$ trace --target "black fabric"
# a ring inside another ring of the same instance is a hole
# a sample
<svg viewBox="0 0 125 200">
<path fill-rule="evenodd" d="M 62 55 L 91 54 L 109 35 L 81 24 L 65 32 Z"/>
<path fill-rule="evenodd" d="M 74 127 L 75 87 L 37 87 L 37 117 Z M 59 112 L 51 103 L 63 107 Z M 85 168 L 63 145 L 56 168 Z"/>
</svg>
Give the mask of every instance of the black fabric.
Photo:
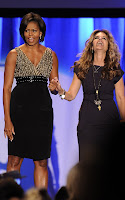
<svg viewBox="0 0 125 200">
<path fill-rule="evenodd" d="M 52 134 L 53 126 L 53 114 L 52 101 L 47 87 L 47 83 L 41 82 L 36 82 L 32 81 L 34 82 L 25 82 L 18 85 L 13 89 L 11 96 L 10 109 L 11 119 L 15 129 L 15 134 L 14 139 L 12 142 L 8 141 L 8 153 L 9 155 L 13 155 L 25 158 L 30 158 L 36 160 L 46 159 L 50 157 L 51 147 Z"/>
<path fill-rule="evenodd" d="M 83 100 L 79 113 L 79 120 L 77 128 L 78 140 L 79 146 L 80 160 L 88 160 L 97 161 L 100 163 L 105 163 L 105 161 L 111 161 L 111 159 L 113 155 L 112 147 L 117 146 L 117 140 L 116 139 L 119 133 L 120 127 L 120 118 L 118 110 L 116 105 L 113 99 L 114 90 L 116 82 L 118 82 L 123 75 L 124 73 L 121 69 L 121 76 L 113 78 L 112 80 L 102 79 L 100 84 L 99 91 L 99 97 L 102 101 L 101 105 L 101 109 L 99 112 L 97 105 L 94 104 L 94 101 L 96 98 L 94 83 L 93 76 L 93 67 L 90 67 L 85 79 L 81 80 L 83 88 Z M 98 73 L 94 73 L 96 87 L 97 89 L 103 67 L 98 69 Z M 75 73 L 78 74 L 78 67 L 75 67 L 74 70 Z M 115 141 L 116 143 L 114 146 Z"/>
</svg>

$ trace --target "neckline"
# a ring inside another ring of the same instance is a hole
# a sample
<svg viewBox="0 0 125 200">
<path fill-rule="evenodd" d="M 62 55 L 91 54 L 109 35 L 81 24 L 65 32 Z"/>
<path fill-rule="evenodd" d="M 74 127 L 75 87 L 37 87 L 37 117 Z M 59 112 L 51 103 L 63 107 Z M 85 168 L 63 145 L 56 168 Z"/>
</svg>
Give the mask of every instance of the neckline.
<svg viewBox="0 0 125 200">
<path fill-rule="evenodd" d="M 92 65 L 96 67 L 96 68 L 100 67 L 101 68 L 105 66 L 96 65 Z"/>
<path fill-rule="evenodd" d="M 103 66 L 95 65 L 92 66 L 93 70 L 93 73 L 97 73 L 96 74 L 101 71 Z"/>
<path fill-rule="evenodd" d="M 24 55 L 27 59 L 34 67 L 35 68 L 37 68 L 44 56 L 46 52 L 46 50 L 49 48 L 46 48 L 42 55 L 40 60 L 36 66 L 35 66 L 26 54 L 27 53 L 23 53 L 25 52 L 19 47 L 18 46 L 19 49 Z"/>
</svg>

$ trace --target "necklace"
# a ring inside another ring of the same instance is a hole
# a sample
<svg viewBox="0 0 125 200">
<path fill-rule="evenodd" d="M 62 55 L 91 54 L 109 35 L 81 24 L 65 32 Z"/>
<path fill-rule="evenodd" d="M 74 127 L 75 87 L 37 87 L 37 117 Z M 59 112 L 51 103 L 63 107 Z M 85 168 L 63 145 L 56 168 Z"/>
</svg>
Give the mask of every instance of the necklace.
<svg viewBox="0 0 125 200">
<path fill-rule="evenodd" d="M 94 65 L 93 67 L 93 74 L 94 86 L 96 93 L 96 99 L 94 101 L 95 105 L 97 105 L 99 112 L 101 109 L 101 104 L 102 102 L 99 98 L 99 88 L 101 85 L 100 86 L 101 80 L 101 78 L 100 78 L 97 88 L 95 83 L 95 79 L 94 72 L 95 74 L 94 69 Z M 97 73 L 98 73 L 98 72 L 97 71 Z"/>
<path fill-rule="evenodd" d="M 93 67 L 94 73 L 98 73 L 98 70 L 103 66 L 96 67 L 96 65 L 93 65 Z"/>
</svg>

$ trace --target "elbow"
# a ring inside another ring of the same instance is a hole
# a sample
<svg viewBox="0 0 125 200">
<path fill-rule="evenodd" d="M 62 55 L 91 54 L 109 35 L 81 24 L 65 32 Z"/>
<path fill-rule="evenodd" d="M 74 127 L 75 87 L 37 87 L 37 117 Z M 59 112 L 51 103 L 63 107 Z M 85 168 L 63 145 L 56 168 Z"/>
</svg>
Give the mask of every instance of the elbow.
<svg viewBox="0 0 125 200">
<path fill-rule="evenodd" d="M 11 88 L 9 88 L 5 86 L 3 88 L 3 96 L 7 94 L 11 94 Z"/>
<path fill-rule="evenodd" d="M 121 118 L 125 120 L 125 97 L 121 98 L 119 98 L 117 99 L 118 107 L 120 112 Z"/>
<path fill-rule="evenodd" d="M 68 99 L 66 100 L 70 101 L 74 100 L 76 96 L 72 94 L 70 94 Z"/>
<path fill-rule="evenodd" d="M 125 96 L 120 96 L 118 97 L 117 98 L 117 102 L 120 106 L 120 104 L 125 104 Z"/>
</svg>

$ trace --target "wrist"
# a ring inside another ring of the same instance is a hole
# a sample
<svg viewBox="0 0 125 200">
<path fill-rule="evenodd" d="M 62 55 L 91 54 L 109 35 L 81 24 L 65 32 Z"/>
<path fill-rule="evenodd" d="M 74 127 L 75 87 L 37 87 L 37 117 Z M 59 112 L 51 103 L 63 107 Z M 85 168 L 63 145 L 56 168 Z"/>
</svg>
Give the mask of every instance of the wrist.
<svg viewBox="0 0 125 200">
<path fill-rule="evenodd" d="M 10 116 L 6 117 L 4 119 L 5 122 L 11 121 L 11 120 Z"/>
<path fill-rule="evenodd" d="M 63 93 L 62 91 L 60 95 L 60 92 L 59 94 L 62 100 L 65 98 L 65 94 L 66 92 L 63 88 Z"/>
<path fill-rule="evenodd" d="M 60 88 L 62 89 L 58 90 L 58 93 L 60 96 L 63 95 L 64 91 L 64 89 Z"/>
</svg>

